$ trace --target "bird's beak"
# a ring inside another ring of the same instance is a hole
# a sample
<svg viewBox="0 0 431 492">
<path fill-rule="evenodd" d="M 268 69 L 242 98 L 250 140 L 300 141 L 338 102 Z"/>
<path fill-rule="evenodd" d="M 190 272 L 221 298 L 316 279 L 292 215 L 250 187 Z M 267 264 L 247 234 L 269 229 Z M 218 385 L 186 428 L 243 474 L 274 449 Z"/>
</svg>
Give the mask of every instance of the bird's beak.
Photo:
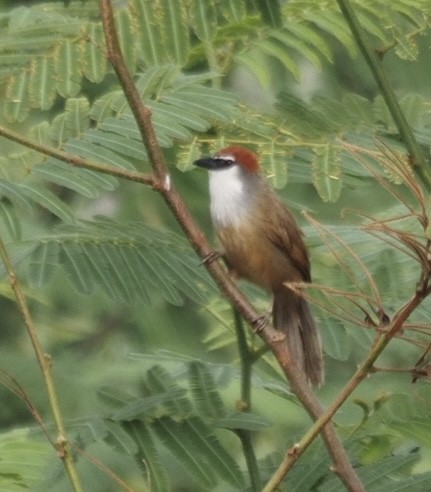
<svg viewBox="0 0 431 492">
<path fill-rule="evenodd" d="M 194 161 L 194 165 L 195 165 L 202 168 L 210 170 L 217 169 L 216 161 L 217 160 L 212 157 L 204 157 Z"/>
<path fill-rule="evenodd" d="M 225 169 L 232 166 L 235 162 L 233 160 L 221 158 L 222 157 L 204 157 L 195 161 L 194 160 L 194 165 L 209 170 L 216 170 Z"/>
</svg>

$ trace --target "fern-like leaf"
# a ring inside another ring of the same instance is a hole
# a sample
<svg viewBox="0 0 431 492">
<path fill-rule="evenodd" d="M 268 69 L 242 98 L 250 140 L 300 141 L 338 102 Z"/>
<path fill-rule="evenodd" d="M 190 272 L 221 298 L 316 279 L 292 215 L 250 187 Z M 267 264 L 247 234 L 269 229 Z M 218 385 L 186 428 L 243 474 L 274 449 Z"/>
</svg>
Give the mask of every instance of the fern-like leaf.
<svg viewBox="0 0 431 492">
<path fill-rule="evenodd" d="M 181 237 L 169 232 L 156 231 L 139 224 L 120 225 L 112 221 L 100 219 L 96 221 L 74 226 L 69 229 L 59 228 L 57 234 L 41 238 L 29 259 L 35 269 L 37 264 L 42 272 L 45 267 L 40 259 L 45 257 L 40 248 L 44 249 L 55 243 L 59 248 L 59 264 L 78 291 L 85 293 L 92 293 L 97 285 L 109 297 L 127 302 L 151 299 L 151 292 L 156 291 L 169 302 L 178 305 L 182 304 L 181 292 L 200 302 L 206 299 L 205 290 L 214 288 L 207 273 L 199 267 L 189 248 Z M 38 274 L 39 284 L 47 282 L 52 277 Z"/>
<path fill-rule="evenodd" d="M 223 402 L 216 388 L 216 386 L 211 374 L 204 365 L 196 362 L 192 362 L 189 367 L 190 387 L 200 416 L 215 420 L 223 418 L 226 412 Z"/>
<path fill-rule="evenodd" d="M 171 490 L 165 468 L 163 467 L 160 456 L 155 443 L 153 435 L 148 425 L 141 421 L 133 421 L 129 422 L 122 422 L 123 429 L 127 432 L 136 445 L 138 450 L 135 456 L 137 462 L 142 471 L 150 490 L 156 492 L 168 492 Z"/>
</svg>

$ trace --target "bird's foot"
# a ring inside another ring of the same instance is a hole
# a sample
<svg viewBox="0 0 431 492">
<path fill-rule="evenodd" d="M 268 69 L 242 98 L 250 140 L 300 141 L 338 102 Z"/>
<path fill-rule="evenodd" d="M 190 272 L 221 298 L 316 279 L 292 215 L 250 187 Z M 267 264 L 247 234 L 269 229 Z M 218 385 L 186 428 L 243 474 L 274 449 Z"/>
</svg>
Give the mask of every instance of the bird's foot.
<svg viewBox="0 0 431 492">
<path fill-rule="evenodd" d="M 265 327 L 269 322 L 270 320 L 271 313 L 269 312 L 265 314 L 260 316 L 259 316 L 252 320 L 251 325 L 252 323 L 253 330 L 253 334 L 260 333 Z"/>
<path fill-rule="evenodd" d="M 218 251 L 214 250 L 213 250 L 202 258 L 201 265 L 205 265 L 209 264 L 218 259 L 222 256 L 222 253 Z"/>
</svg>

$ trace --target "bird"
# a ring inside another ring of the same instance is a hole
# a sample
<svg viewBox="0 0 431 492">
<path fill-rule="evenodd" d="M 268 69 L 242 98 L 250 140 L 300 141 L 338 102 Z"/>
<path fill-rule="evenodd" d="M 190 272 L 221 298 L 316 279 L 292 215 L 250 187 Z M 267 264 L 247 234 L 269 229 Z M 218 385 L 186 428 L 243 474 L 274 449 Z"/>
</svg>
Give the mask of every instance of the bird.
<svg viewBox="0 0 431 492">
<path fill-rule="evenodd" d="M 257 155 L 246 147 L 235 145 L 230 145 L 211 156 L 203 157 L 195 161 L 194 165 L 209 170 L 210 211 L 213 226 L 221 244 L 228 267 L 237 277 L 246 279 L 264 288 L 273 295 L 272 314 L 274 328 L 285 335 L 284 339 L 290 355 L 305 375 L 311 386 L 318 387 L 324 383 L 324 368 L 321 337 L 308 302 L 298 289 L 289 288 L 288 283 L 311 283 L 309 254 L 304 242 L 303 234 L 286 204 L 281 201 L 262 175 Z"/>
</svg>

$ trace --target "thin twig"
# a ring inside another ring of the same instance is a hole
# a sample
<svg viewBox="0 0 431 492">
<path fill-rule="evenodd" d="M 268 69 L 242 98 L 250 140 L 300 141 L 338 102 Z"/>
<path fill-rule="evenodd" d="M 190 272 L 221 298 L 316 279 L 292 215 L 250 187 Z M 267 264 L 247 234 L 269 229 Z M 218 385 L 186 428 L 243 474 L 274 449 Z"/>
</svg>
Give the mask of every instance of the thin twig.
<svg viewBox="0 0 431 492">
<path fill-rule="evenodd" d="M 40 341 L 22 288 L 14 269 L 6 248 L 2 240 L 0 238 L 0 255 L 6 268 L 10 284 L 13 291 L 36 356 L 38 362 L 40 366 L 48 396 L 48 398 L 58 434 L 55 446 L 58 454 L 63 462 L 71 484 L 75 492 L 82 492 L 83 490 L 77 473 L 73 456 L 71 452 L 70 444 L 67 438 L 64 424 L 51 369 L 51 359 L 49 355 L 44 353 L 42 345 Z"/>
<path fill-rule="evenodd" d="M 104 473 L 121 488 L 124 492 L 135 492 L 135 489 L 131 488 L 130 486 L 114 473 L 106 466 L 96 458 L 88 453 L 84 450 L 80 448 L 75 446 L 74 449 L 76 452 L 84 457 L 90 462 Z"/>
<path fill-rule="evenodd" d="M 0 135 L 6 138 L 38 152 L 44 155 L 56 158 L 75 167 L 87 169 L 136 182 L 152 186 L 154 185 L 154 180 L 152 176 L 134 171 L 127 170 L 108 165 L 71 154 L 49 146 L 23 136 L 5 127 L 0 126 Z"/>
<path fill-rule="evenodd" d="M 58 450 L 56 444 L 52 439 L 43 421 L 41 416 L 36 407 L 31 400 L 29 396 L 24 389 L 15 378 L 3 370 L 0 370 L 0 384 L 2 384 L 13 393 L 24 401 L 28 408 L 34 419 L 41 429 L 43 433 L 54 449 Z"/>
</svg>

